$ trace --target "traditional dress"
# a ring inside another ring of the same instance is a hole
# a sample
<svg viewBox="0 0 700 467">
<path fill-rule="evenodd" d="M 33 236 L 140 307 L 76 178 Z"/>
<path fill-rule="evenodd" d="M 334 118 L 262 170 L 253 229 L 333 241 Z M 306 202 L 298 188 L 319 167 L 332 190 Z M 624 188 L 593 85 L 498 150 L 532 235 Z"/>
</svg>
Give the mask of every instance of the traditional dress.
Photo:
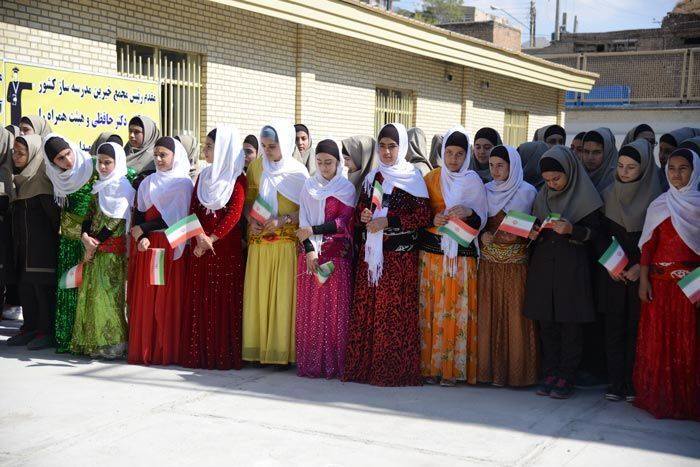
<svg viewBox="0 0 700 467">
<path fill-rule="evenodd" d="M 221 126 L 209 134 L 215 143 L 213 165 L 203 169 L 198 178 L 189 211 L 197 216 L 207 236 L 216 236 L 214 252 L 208 251 L 198 258 L 191 247 L 187 256 L 187 275 L 188 284 L 185 294 L 185 306 L 182 325 L 182 348 L 180 352 L 180 362 L 184 367 L 227 370 L 241 368 L 243 291 L 244 267 L 241 238 L 242 234 L 240 222 L 242 216 L 245 196 L 246 178 L 243 173 L 245 158 L 240 145 L 238 131 L 230 126 Z"/>
<path fill-rule="evenodd" d="M 300 227 L 311 227 L 314 234 L 303 243 L 298 258 L 298 272 L 296 322 L 296 350 L 297 372 L 298 376 L 331 378 L 342 377 L 344 368 L 348 325 L 352 293 L 352 249 L 353 218 L 355 199 L 355 188 L 343 175 L 343 164 L 340 158 L 341 149 L 334 140 L 323 140 L 316 146 L 316 151 L 332 154 L 338 159 L 337 170 L 334 178 L 329 181 L 324 179 L 319 171 L 305 182 L 300 201 Z M 308 254 L 317 255 L 319 266 L 331 261 L 334 269 L 325 283 L 320 283 L 315 274 L 307 272 L 306 259 Z"/>
<path fill-rule="evenodd" d="M 408 144 L 407 134 L 402 124 L 387 124 L 379 134 L 387 133 L 398 145 L 398 158 L 392 167 L 381 163 L 377 169 L 370 171 L 365 180 L 364 187 L 355 211 L 355 221 L 362 233 L 361 255 L 355 277 L 354 301 L 350 321 L 344 380 L 383 386 L 421 385 L 420 360 L 420 334 L 418 310 L 418 272 L 417 231 L 429 224 L 430 212 L 427 189 L 419 171 L 405 160 Z M 387 217 L 388 227 L 382 231 L 367 234 L 365 224 L 359 221 L 362 210 L 371 208 L 371 190 L 376 181 L 383 187 L 382 207 L 374 210 L 373 218 Z"/>
<path fill-rule="evenodd" d="M 597 265 L 599 281 L 598 290 L 598 310 L 605 315 L 605 345 L 608 377 L 610 385 L 606 397 L 610 400 L 620 400 L 624 397 L 631 401 L 635 393 L 632 380 L 632 373 L 634 364 L 640 306 L 638 281 L 613 280 L 604 267 Z M 652 147 L 646 140 L 633 140 L 633 142 L 621 148 L 620 154 L 634 159 L 640 164 L 641 171 L 638 180 L 623 183 L 616 174 L 614 183 L 604 191 L 606 238 L 603 243 L 609 243 L 611 238 L 615 238 L 623 249 L 629 261 L 625 271 L 639 264 L 640 252 L 638 245 L 647 209 L 650 203 L 661 194 L 661 187 L 656 175 L 657 169 L 653 158 Z"/>
<path fill-rule="evenodd" d="M 495 235 L 490 243 L 481 243 L 481 260 L 478 273 L 478 336 L 479 382 L 492 383 L 499 386 L 528 386 L 537 383 L 538 352 L 535 323 L 524 316 L 523 312 L 527 274 L 528 240 L 505 232 L 497 231 L 507 212 L 513 209 L 530 215 L 537 192 L 533 186 L 523 180 L 523 170 L 518 152 L 510 146 L 496 146 L 489 157 L 509 162 L 509 175 L 506 181 L 493 181 L 485 184 L 488 204 L 488 220 L 485 231 Z"/>
<path fill-rule="evenodd" d="M 82 225 L 90 205 L 93 184 L 97 178 L 97 173 L 94 169 L 94 161 L 89 154 L 81 150 L 78 146 L 62 137 L 52 133 L 44 138 L 44 152 L 46 171 L 54 187 L 54 197 L 62 208 L 58 258 L 57 277 L 59 278 L 67 271 L 83 261 L 84 249 L 81 239 Z M 79 288 L 63 289 L 57 288 L 56 295 L 55 336 L 57 353 L 69 352 L 73 329 L 78 298 Z M 49 149 L 52 142 L 60 141 L 61 147 L 70 147 L 75 157 L 73 169 L 63 170 L 52 162 L 56 153 Z"/>
<path fill-rule="evenodd" d="M 698 333 L 699 319 L 697 307 L 684 294 L 677 283 L 684 276 L 700 266 L 700 196 L 697 188 L 700 178 L 700 156 L 687 149 L 678 149 L 671 155 L 685 153 L 688 160 L 692 160 L 693 171 L 689 183 L 679 190 L 671 185 L 668 191 L 652 202 L 648 209 L 640 242 L 642 252 L 640 264 L 647 267 L 653 297 L 651 301 L 642 303 L 637 343 L 636 361 L 634 371 L 634 385 L 637 393 L 635 405 L 648 411 L 658 418 L 692 419 L 700 421 L 700 337 Z"/>
<path fill-rule="evenodd" d="M 165 365 L 179 362 L 181 323 L 184 305 L 185 273 L 184 244 L 172 249 L 163 231 L 186 216 L 190 207 L 192 184 L 189 174 L 189 163 L 185 150 L 180 143 L 169 137 L 163 137 L 157 143 L 174 153 L 172 169 L 165 171 L 157 171 L 144 179 L 138 190 L 133 224 L 141 227 L 150 244 L 149 249 L 143 252 L 138 250 L 136 241 L 131 240 L 130 261 L 133 265 L 127 288 L 127 301 L 129 313 L 129 339 L 128 362 L 134 364 L 160 364 Z M 164 249 L 164 285 L 151 285 L 152 259 L 156 248 Z"/>
<path fill-rule="evenodd" d="M 431 226 L 420 234 L 419 270 L 420 284 L 419 310 L 421 335 L 421 374 L 431 382 L 439 378 L 444 385 L 453 384 L 457 381 L 475 384 L 477 373 L 477 249 L 474 243 L 465 248 L 449 237 L 438 232 L 437 227 Z M 470 156 L 469 143 L 464 127 L 457 126 L 450 129 L 443 137 L 442 158 L 446 146 L 455 146 L 463 148 L 466 156 L 461 168 L 456 172 L 451 172 L 445 165 L 430 172 L 425 178 L 433 216 L 439 213 L 446 214 L 450 208 L 460 206 L 471 209 L 473 213 L 464 221 L 472 228 L 480 230 L 486 218 L 486 194 L 480 177 L 469 169 Z"/>
<path fill-rule="evenodd" d="M 18 136 L 16 141 L 28 147 L 28 163 L 23 169 L 15 169 L 14 182 L 17 192 L 11 207 L 12 233 L 15 267 L 20 303 L 23 308 L 24 323 L 20 332 L 35 335 L 52 336 L 54 331 L 55 293 L 57 283 L 56 270 L 58 246 L 58 235 L 60 219 L 60 209 L 53 200 L 53 187 L 45 171 L 45 164 L 42 155 L 42 141 L 39 135 Z"/>
<path fill-rule="evenodd" d="M 82 232 L 99 241 L 100 243 L 92 259 L 84 263 L 82 285 L 79 289 L 75 320 L 70 348 L 72 353 L 110 359 L 125 357 L 127 348 L 128 332 L 126 321 L 126 310 L 125 291 L 127 262 L 126 253 L 126 231 L 131 212 L 135 192 L 128 179 L 125 155 L 122 147 L 115 143 L 105 143 L 96 149 L 96 154 L 106 154 L 115 159 L 115 167 L 112 173 L 105 177 L 100 174 L 100 179 L 94 183 L 92 190 L 93 194 L 89 210 L 82 225 Z"/>
<path fill-rule="evenodd" d="M 296 223 L 286 222 L 273 232 L 265 232 L 260 235 L 249 234 L 249 244 L 244 287 L 243 334 L 243 360 L 263 363 L 284 365 L 295 361 L 295 323 L 297 251 Z M 290 122 L 279 121 L 262 128 L 273 130 L 277 137 L 282 155 L 281 160 L 273 162 L 265 155 L 251 162 L 247 171 L 248 185 L 246 192 L 246 204 L 253 205 L 259 194 L 272 209 L 271 215 L 281 219 L 298 211 L 301 192 L 308 173 L 305 167 L 291 156 L 294 150 L 294 128 Z"/>
<path fill-rule="evenodd" d="M 582 164 L 568 147 L 554 146 L 541 157 L 540 164 L 541 172 L 552 171 L 564 173 L 568 179 L 565 187 L 558 192 L 544 185 L 535 199 L 532 213 L 542 221 L 551 213 L 559 214 L 573 225 L 573 231 L 569 234 L 559 234 L 550 228 L 541 229 L 536 241 L 532 245 L 532 252 L 527 276 L 524 307 L 524 314 L 528 318 L 539 322 L 542 345 L 541 364 L 546 381 L 539 393 L 547 396 L 555 390 L 555 397 L 569 397 L 574 380 L 574 375 L 582 357 L 583 333 L 582 324 L 595 320 L 595 309 L 592 288 L 591 266 L 589 248 L 599 233 L 601 218 L 599 210 L 603 203 Z"/>
</svg>

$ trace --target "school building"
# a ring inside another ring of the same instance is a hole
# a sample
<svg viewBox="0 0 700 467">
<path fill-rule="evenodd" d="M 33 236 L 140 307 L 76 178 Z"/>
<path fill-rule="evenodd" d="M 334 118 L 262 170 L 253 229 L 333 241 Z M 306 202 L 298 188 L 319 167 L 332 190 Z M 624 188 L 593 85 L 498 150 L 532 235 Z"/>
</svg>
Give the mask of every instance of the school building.
<svg viewBox="0 0 700 467">
<path fill-rule="evenodd" d="M 472 135 L 479 127 L 492 126 L 504 136 L 505 143 L 516 144 L 531 139 L 536 129 L 547 124 L 565 124 L 565 91 L 588 92 L 595 82 L 596 74 L 568 67 L 400 16 L 355 0 L 219 0 L 215 1 L 111 0 L 98 2 L 87 0 L 4 0 L 0 15 L 0 56 L 7 60 L 115 76 L 126 76 L 155 81 L 160 87 L 161 124 L 163 134 L 194 134 L 199 137 L 219 123 L 234 123 L 243 132 L 257 132 L 262 125 L 280 116 L 308 125 L 316 139 L 328 136 L 374 135 L 380 126 L 391 120 L 422 128 L 426 134 L 441 133 L 454 123 L 462 123 Z"/>
</svg>

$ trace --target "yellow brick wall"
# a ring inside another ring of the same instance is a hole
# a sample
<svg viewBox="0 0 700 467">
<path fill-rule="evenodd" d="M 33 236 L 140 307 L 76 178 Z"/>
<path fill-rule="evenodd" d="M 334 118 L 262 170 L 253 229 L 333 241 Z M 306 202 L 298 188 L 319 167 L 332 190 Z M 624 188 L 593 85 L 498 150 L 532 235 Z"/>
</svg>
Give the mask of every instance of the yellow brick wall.
<svg viewBox="0 0 700 467">
<path fill-rule="evenodd" d="M 471 134 L 484 125 L 503 131 L 503 108 L 530 111 L 529 138 L 539 126 L 564 120 L 563 92 L 445 63 L 380 46 L 209 2 L 128 0 L 122 1 L 4 0 L 0 12 L 0 56 L 46 65 L 117 74 L 116 40 L 124 40 L 202 55 L 202 134 L 218 123 L 229 122 L 238 126 L 243 133 L 257 132 L 264 123 L 279 117 L 302 121 L 309 126 L 316 140 L 331 134 L 338 137 L 374 133 L 375 88 L 386 87 L 410 90 L 416 94 L 416 125 L 423 129 L 429 140 L 433 133 L 441 133 L 454 123 L 464 123 Z M 449 83 L 445 79 L 446 69 L 454 77 Z M 481 85 L 488 81 L 488 89 Z"/>
</svg>

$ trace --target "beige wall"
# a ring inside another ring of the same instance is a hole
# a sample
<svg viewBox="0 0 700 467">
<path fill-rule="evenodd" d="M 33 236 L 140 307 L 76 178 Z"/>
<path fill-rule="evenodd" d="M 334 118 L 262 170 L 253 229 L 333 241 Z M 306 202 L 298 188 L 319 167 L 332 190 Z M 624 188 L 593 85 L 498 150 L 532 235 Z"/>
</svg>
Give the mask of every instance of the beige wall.
<svg viewBox="0 0 700 467">
<path fill-rule="evenodd" d="M 202 133 L 220 122 L 235 123 L 243 133 L 257 132 L 264 123 L 279 117 L 304 121 L 317 140 L 331 134 L 337 137 L 374 133 L 375 87 L 382 86 L 411 90 L 416 94 L 416 123 L 429 136 L 442 132 L 455 123 L 463 123 L 472 134 L 483 125 L 503 131 L 503 109 L 508 108 L 530 111 L 529 137 L 542 125 L 563 121 L 562 91 L 457 66 L 326 32 L 208 2 L 145 0 L 114 1 L 6 0 L 0 10 L 0 56 L 41 64 L 117 74 L 116 40 L 125 40 L 203 55 Z M 445 81 L 446 67 L 453 80 Z M 481 81 L 489 83 L 489 89 L 482 89 Z"/>
</svg>

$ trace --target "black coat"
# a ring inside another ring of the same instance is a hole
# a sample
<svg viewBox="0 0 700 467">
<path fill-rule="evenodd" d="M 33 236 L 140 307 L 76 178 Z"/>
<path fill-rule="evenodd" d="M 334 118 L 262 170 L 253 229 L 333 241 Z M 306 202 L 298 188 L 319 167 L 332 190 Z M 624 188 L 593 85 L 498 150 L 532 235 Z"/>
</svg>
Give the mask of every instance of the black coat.
<svg viewBox="0 0 700 467">
<path fill-rule="evenodd" d="M 598 311 L 602 313 L 622 313 L 627 311 L 638 315 L 641 304 L 638 297 L 639 281 L 628 283 L 621 281 L 614 281 L 602 265 L 596 263 Z M 608 247 L 614 235 L 630 261 L 624 269 L 628 270 L 633 266 L 639 263 L 641 255 L 638 245 L 642 232 L 627 232 L 624 227 L 608 218 L 604 218 L 604 248 Z"/>
<path fill-rule="evenodd" d="M 44 284 L 48 285 L 55 284 L 57 280 L 56 272 L 59 238 L 60 216 L 60 209 L 56 204 L 52 195 L 45 194 L 36 196 L 28 199 L 16 200 L 12 203 L 12 233 L 14 248 L 16 279 L 18 283 Z"/>
<path fill-rule="evenodd" d="M 9 197 L 5 195 L 0 195 L 0 293 L 1 295 L 3 285 L 12 283 L 15 279 L 11 228 L 10 206 Z"/>
<path fill-rule="evenodd" d="M 533 320 L 552 321 L 562 323 L 576 323 L 593 322 L 595 318 L 595 306 L 591 270 L 591 249 L 596 245 L 602 222 L 602 214 L 596 210 L 575 224 L 571 235 L 560 235 L 549 229 L 543 230 L 533 245 L 528 270 L 524 308 L 525 317 Z"/>
</svg>

